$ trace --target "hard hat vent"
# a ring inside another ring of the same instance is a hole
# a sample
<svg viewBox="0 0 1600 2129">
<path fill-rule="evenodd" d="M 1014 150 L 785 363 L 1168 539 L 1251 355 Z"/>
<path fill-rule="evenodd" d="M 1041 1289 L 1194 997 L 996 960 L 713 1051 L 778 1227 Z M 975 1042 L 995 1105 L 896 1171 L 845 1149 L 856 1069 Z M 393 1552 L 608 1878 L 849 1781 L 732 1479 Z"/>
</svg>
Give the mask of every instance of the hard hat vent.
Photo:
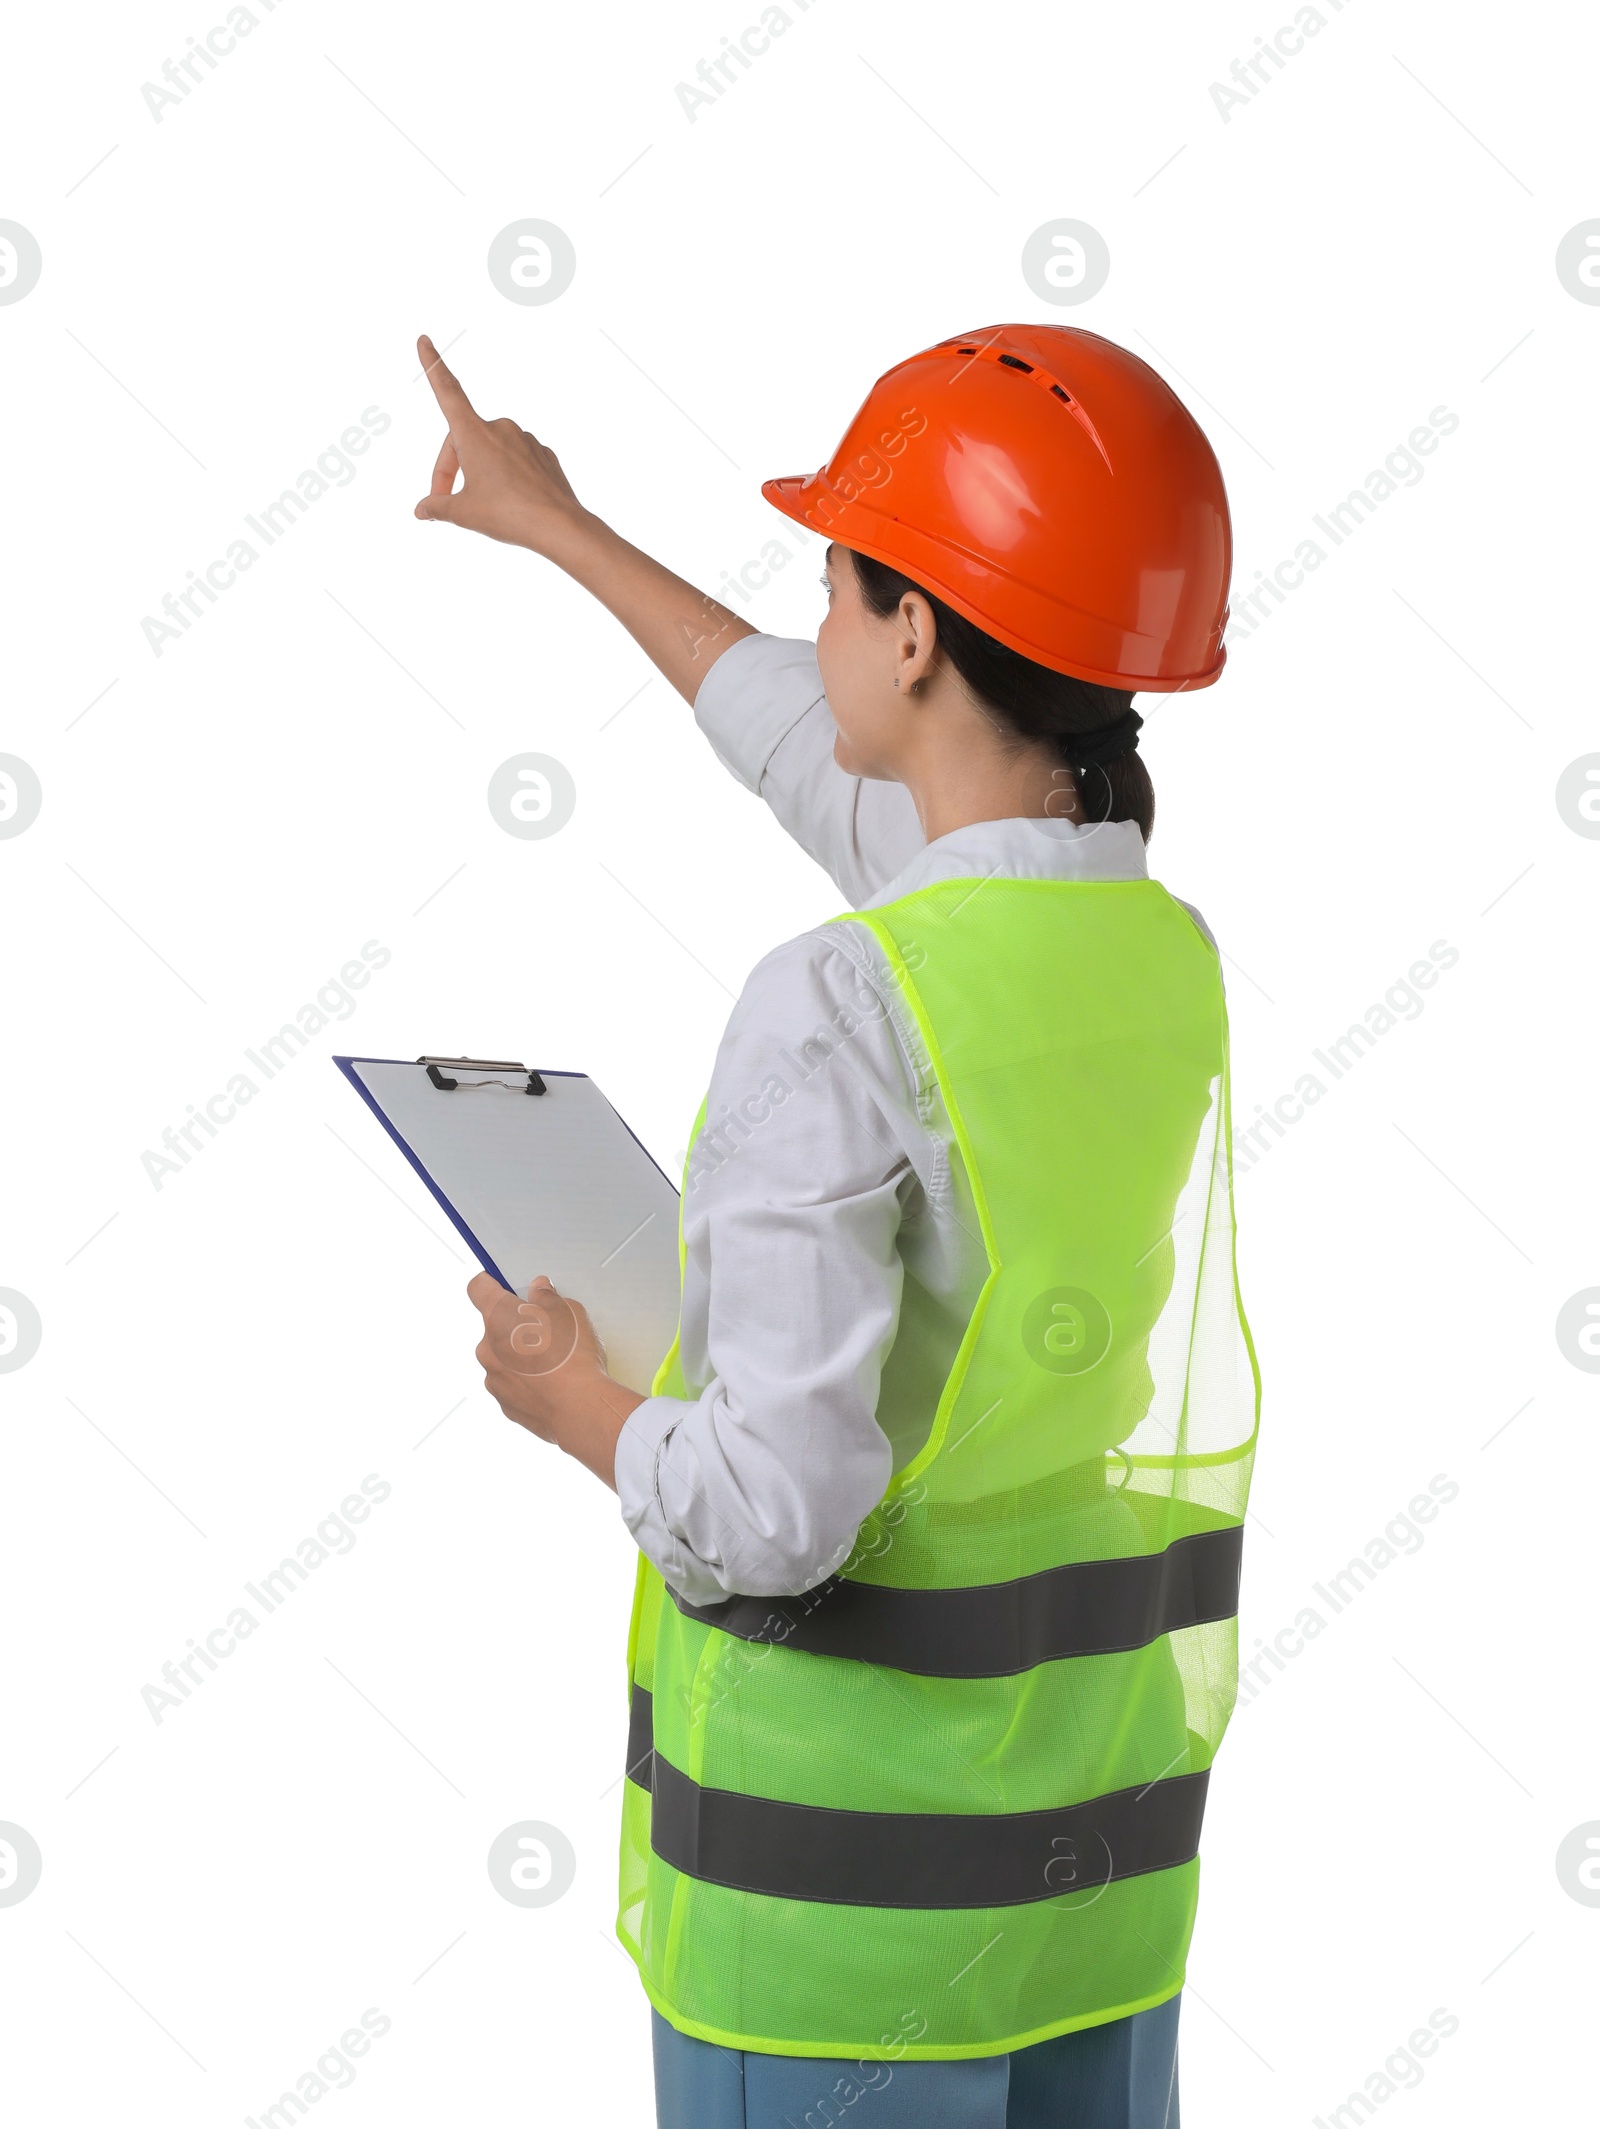
<svg viewBox="0 0 1600 2129">
<path fill-rule="evenodd" d="M 993 354 L 992 343 L 945 343 L 958 355 L 983 357 L 1023 374 L 1037 377 L 1054 395 L 1071 407 L 1074 403 L 1072 395 L 1044 371 L 1020 357 L 1009 353 Z"/>
<path fill-rule="evenodd" d="M 941 347 L 963 356 L 984 359 L 1031 377 L 1038 386 L 1047 390 L 1062 403 L 1088 435 L 1109 470 L 1111 466 L 1109 454 L 1095 426 L 1080 403 L 1046 370 L 1010 353 L 996 353 L 992 341 L 983 343 L 941 343 Z"/>
</svg>

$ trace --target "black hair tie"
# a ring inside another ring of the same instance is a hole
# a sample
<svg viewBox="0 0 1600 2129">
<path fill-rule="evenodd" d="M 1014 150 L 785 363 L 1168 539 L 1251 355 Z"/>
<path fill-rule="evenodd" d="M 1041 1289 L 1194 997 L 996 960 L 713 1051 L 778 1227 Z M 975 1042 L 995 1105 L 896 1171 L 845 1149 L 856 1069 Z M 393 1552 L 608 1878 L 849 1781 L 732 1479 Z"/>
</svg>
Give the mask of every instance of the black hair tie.
<svg viewBox="0 0 1600 2129">
<path fill-rule="evenodd" d="M 1102 765 L 1136 750 L 1138 734 L 1144 721 L 1137 712 L 1130 708 L 1112 723 L 1085 733 L 1068 733 L 1060 735 L 1059 742 L 1071 766 L 1076 769 Z"/>
</svg>

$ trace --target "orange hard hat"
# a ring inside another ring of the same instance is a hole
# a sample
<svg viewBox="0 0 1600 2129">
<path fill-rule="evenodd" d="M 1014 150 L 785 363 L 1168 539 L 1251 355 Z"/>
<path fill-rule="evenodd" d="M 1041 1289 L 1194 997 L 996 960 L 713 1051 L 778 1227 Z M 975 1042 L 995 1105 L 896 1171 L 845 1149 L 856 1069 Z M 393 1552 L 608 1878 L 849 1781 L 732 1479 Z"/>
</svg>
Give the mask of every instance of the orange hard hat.
<svg viewBox="0 0 1600 2129">
<path fill-rule="evenodd" d="M 983 630 L 1030 660 L 1082 679 L 1131 691 L 1175 691 L 1208 686 L 1221 673 L 1231 559 L 1230 514 L 1220 468 L 1199 424 L 1155 370 L 1126 349 L 1084 329 L 1026 324 L 989 327 L 940 342 L 894 366 L 875 383 L 830 460 L 815 474 L 766 481 L 762 494 L 791 518 L 900 571 Z"/>
</svg>

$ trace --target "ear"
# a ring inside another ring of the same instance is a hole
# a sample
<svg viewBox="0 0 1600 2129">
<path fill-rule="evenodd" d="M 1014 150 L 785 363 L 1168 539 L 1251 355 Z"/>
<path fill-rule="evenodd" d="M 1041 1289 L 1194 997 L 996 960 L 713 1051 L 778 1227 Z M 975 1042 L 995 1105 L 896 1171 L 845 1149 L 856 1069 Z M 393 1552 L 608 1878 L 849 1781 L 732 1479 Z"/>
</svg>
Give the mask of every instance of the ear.
<svg viewBox="0 0 1600 2129">
<path fill-rule="evenodd" d="M 900 670 L 899 684 L 903 692 L 913 691 L 918 683 L 931 676 L 937 645 L 937 622 L 929 602 L 918 593 L 908 592 L 901 600 L 897 618 L 900 635 L 900 648 L 905 661 Z"/>
</svg>

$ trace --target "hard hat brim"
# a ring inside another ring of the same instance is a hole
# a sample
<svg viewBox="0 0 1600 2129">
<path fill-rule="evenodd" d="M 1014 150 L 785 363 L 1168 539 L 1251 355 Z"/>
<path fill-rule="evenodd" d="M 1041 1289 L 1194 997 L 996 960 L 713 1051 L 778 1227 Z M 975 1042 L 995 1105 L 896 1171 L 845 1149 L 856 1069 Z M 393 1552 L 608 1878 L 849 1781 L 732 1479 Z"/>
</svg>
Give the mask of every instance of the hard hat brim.
<svg viewBox="0 0 1600 2129">
<path fill-rule="evenodd" d="M 985 558 L 929 538 L 898 519 L 886 517 L 838 495 L 820 468 L 816 474 L 774 477 L 761 483 L 764 498 L 792 521 L 912 577 L 922 587 L 980 629 L 1030 661 L 1092 683 L 1132 692 L 1190 692 L 1216 683 L 1227 661 L 1226 647 L 1219 643 L 1215 661 L 1207 670 L 1191 674 L 1136 674 L 1128 636 L 1124 632 L 1120 663 L 1102 668 L 1076 659 L 1070 664 L 1044 645 L 994 617 L 994 600 L 977 598 L 952 579 L 954 563 L 967 578 L 1003 584 L 1015 595 L 1020 583 Z M 1050 596 L 1024 587 L 1035 600 Z"/>
</svg>

